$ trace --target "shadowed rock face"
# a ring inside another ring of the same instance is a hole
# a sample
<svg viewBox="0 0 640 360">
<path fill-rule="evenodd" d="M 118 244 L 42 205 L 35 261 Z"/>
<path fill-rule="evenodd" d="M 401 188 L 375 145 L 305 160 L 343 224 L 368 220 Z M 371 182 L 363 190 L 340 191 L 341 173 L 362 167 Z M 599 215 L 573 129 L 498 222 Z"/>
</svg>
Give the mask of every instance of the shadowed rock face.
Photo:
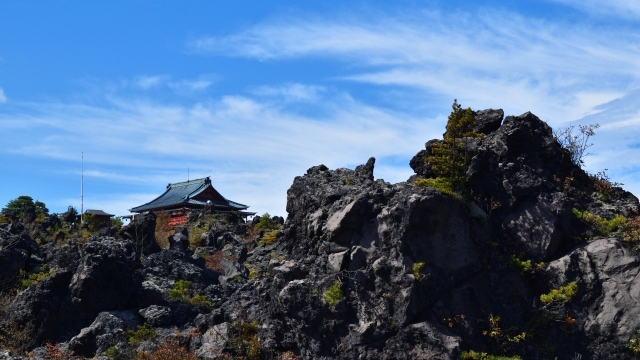
<svg viewBox="0 0 640 360">
<path fill-rule="evenodd" d="M 155 239 L 156 215 L 152 212 L 146 212 L 136 217 L 137 218 L 120 231 L 119 236 L 125 239 L 133 241 L 137 254 L 146 256 L 160 251 L 161 250 Z"/>
<path fill-rule="evenodd" d="M 431 188 L 415 186 L 412 182 L 390 184 L 373 177 L 375 158 L 352 170 L 315 166 L 294 180 L 287 194 L 288 219 L 273 244 L 256 243 L 245 223 L 222 216 L 208 222 L 206 214 L 189 216 L 203 230 L 206 247 L 190 250 L 187 229 L 177 229 L 169 250 L 145 251 L 147 240 L 156 217 L 146 217 L 123 233 L 126 239 L 99 237 L 81 246 L 77 257 L 63 258 L 68 250 L 46 250 L 49 263 L 68 264 L 53 275 L 19 293 L 12 306 L 14 321 L 34 323 L 40 337 L 63 342 L 79 354 L 89 356 L 115 345 L 128 346 L 119 334 L 145 322 L 155 327 L 158 334 L 169 334 L 178 328 L 189 334 L 198 326 L 198 335 L 191 335 L 190 349 L 204 359 L 233 349 L 229 340 L 239 323 L 255 324 L 264 359 L 290 351 L 302 359 L 458 359 L 462 350 L 473 350 L 498 355 L 520 355 L 523 359 L 564 358 L 601 359 L 633 359 L 633 354 L 624 347 L 640 327 L 640 261 L 638 253 L 616 235 L 575 244 L 576 238 L 585 238 L 592 231 L 571 212 L 574 207 L 604 216 L 631 215 L 638 207 L 638 199 L 623 190 L 604 198 L 594 191 L 586 173 L 571 163 L 568 155 L 554 139 L 550 128 L 531 113 L 503 118 L 502 110 L 477 111 L 477 130 L 487 134 L 472 145 L 473 157 L 467 174 L 469 201 L 462 201 Z M 0 268 L 8 276 L 26 267 L 39 250 L 19 229 L 0 228 L 0 251 L 19 251 L 15 262 Z M 542 304 L 539 296 L 575 281 L 579 291 L 569 303 Z M 180 280 L 190 281 L 190 295 L 202 294 L 216 309 L 179 300 L 168 295 Z M 433 177 L 427 159 L 433 140 L 410 162 L 418 177 Z M 218 272 L 204 267 L 212 254 L 218 254 Z M 513 259 L 531 260 L 534 271 L 515 266 Z M 563 187 L 562 179 L 572 177 L 571 188 Z M 259 276 L 251 275 L 257 267 L 265 270 Z M 523 341 L 513 340 L 524 333 Z"/>
<path fill-rule="evenodd" d="M 16 281 L 16 277 L 22 269 L 26 268 L 31 255 L 37 253 L 38 249 L 37 243 L 30 238 L 27 234 L 22 233 L 24 226 L 17 224 L 6 224 L 0 228 L 0 291 L 4 291 L 14 286 Z"/>
</svg>

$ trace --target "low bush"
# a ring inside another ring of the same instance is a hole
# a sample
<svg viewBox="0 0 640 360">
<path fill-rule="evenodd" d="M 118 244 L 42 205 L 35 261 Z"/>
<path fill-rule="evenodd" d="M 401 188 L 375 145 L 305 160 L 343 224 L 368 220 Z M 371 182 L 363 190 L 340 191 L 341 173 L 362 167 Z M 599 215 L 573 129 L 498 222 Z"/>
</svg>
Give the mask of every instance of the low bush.
<svg viewBox="0 0 640 360">
<path fill-rule="evenodd" d="M 552 289 L 549 293 L 540 295 L 540 301 L 545 304 L 550 304 L 554 303 L 558 304 L 565 303 L 571 301 L 578 291 L 578 286 L 575 281 L 570 283 L 557 289 Z"/>
<path fill-rule="evenodd" d="M 425 262 L 417 262 L 412 265 L 412 271 L 415 279 L 419 281 L 425 276 L 421 273 L 421 271 L 425 264 L 423 263 Z"/>
<path fill-rule="evenodd" d="M 417 186 L 433 188 L 453 197 L 461 200 L 461 195 L 455 191 L 455 182 L 449 178 L 443 177 L 438 177 L 434 179 L 419 179 L 414 181 L 413 184 Z"/>
<path fill-rule="evenodd" d="M 202 306 L 208 309 L 212 309 L 214 306 L 210 302 L 206 300 L 206 296 L 199 294 L 192 294 L 192 291 L 190 289 L 192 282 L 184 280 L 180 280 L 175 282 L 174 288 L 169 290 L 168 296 L 181 302 L 188 303 L 195 306 Z"/>
<path fill-rule="evenodd" d="M 629 340 L 629 345 L 628 343 L 625 347 L 633 352 L 634 354 L 639 355 L 640 353 L 640 330 L 637 331 L 638 336 Z"/>
<path fill-rule="evenodd" d="M 519 258 L 512 254 L 509 262 L 509 266 L 514 270 L 518 272 L 522 275 L 529 274 L 533 274 L 540 270 L 544 267 L 544 262 L 536 263 L 532 263 L 531 260 L 523 260 Z"/>
<path fill-rule="evenodd" d="M 205 266 L 206 268 L 225 274 L 220 264 L 222 259 L 228 259 L 232 261 L 236 261 L 235 255 L 228 255 L 221 251 L 217 251 L 213 254 L 204 254 L 200 256 L 205 259 Z"/>
<path fill-rule="evenodd" d="M 519 332 L 516 327 L 511 327 L 505 330 L 503 330 L 500 324 L 500 317 L 489 314 L 489 321 L 490 329 L 483 331 L 483 335 L 488 336 L 496 341 L 501 351 L 505 353 L 512 349 L 514 345 L 522 342 L 527 339 L 527 332 Z"/>
<path fill-rule="evenodd" d="M 599 235 L 603 236 L 607 236 L 612 233 L 618 231 L 622 231 L 626 230 L 628 218 L 620 215 L 615 215 L 615 217 L 611 219 L 607 219 L 603 218 L 598 215 L 593 215 L 586 210 L 584 211 L 580 211 L 574 207 L 573 212 L 577 218 L 582 220 L 591 225 L 592 225 Z"/>
<path fill-rule="evenodd" d="M 623 240 L 636 244 L 637 249 L 640 245 L 640 216 L 636 216 L 628 219 L 625 230 L 623 234 Z"/>
<path fill-rule="evenodd" d="M 137 354 L 137 360 L 198 360 L 197 356 L 193 352 L 189 351 L 186 347 L 181 345 L 179 340 L 175 338 L 171 338 L 167 337 L 164 342 L 160 344 L 157 350 L 153 351 L 144 351 Z"/>
<path fill-rule="evenodd" d="M 170 217 L 169 212 L 158 212 L 156 219 L 155 238 L 158 244 L 161 248 L 165 249 L 169 248 L 169 242 L 168 238 L 174 233 L 175 226 L 169 225 Z"/>
<path fill-rule="evenodd" d="M 612 182 L 606 172 L 608 169 L 602 171 L 595 174 L 589 174 L 589 179 L 593 188 L 598 192 L 608 197 L 612 195 L 616 195 L 618 192 L 617 186 L 618 187 L 625 184 L 622 183 Z"/>
<path fill-rule="evenodd" d="M 231 323 L 229 329 L 229 347 L 235 351 L 238 358 L 254 360 L 260 359 L 262 351 L 262 346 L 259 341 L 258 335 L 257 322 L 247 322 L 243 321 Z"/>
<path fill-rule="evenodd" d="M 344 295 L 341 289 L 340 288 L 340 282 L 336 280 L 332 286 L 323 294 L 323 298 L 327 303 L 329 306 L 333 306 L 339 302 L 343 299 Z"/>
<path fill-rule="evenodd" d="M 52 270 L 47 270 L 46 264 L 41 266 L 39 271 L 35 273 L 29 273 L 21 270 L 19 276 L 21 279 L 19 290 L 24 290 L 31 285 L 36 284 L 45 278 L 54 274 L 56 270 L 50 269 Z"/>
<path fill-rule="evenodd" d="M 276 242 L 278 234 L 280 234 L 280 230 L 276 229 L 271 231 L 263 236 L 259 243 L 264 244 L 272 244 Z"/>
<path fill-rule="evenodd" d="M 465 360 L 522 360 L 521 356 L 513 356 L 511 357 L 490 355 L 486 353 L 478 352 L 470 350 L 471 351 L 463 351 L 460 356 L 460 359 Z"/>
<path fill-rule="evenodd" d="M 54 345 L 50 343 L 46 344 L 47 351 L 47 355 L 45 356 L 45 360 L 69 360 L 74 358 L 73 356 L 73 352 L 72 352 L 61 350 L 59 344 Z"/>
<path fill-rule="evenodd" d="M 261 231 L 275 230 L 279 227 L 278 223 L 272 219 L 269 213 L 264 213 L 260 218 L 259 222 L 255 225 L 254 226 Z"/>
<path fill-rule="evenodd" d="M 143 325 L 139 325 L 136 330 L 130 330 L 126 331 L 126 337 L 127 335 L 129 345 L 135 348 L 139 344 L 144 341 L 149 340 L 155 336 L 156 332 L 152 330 L 149 324 L 145 323 Z"/>
</svg>

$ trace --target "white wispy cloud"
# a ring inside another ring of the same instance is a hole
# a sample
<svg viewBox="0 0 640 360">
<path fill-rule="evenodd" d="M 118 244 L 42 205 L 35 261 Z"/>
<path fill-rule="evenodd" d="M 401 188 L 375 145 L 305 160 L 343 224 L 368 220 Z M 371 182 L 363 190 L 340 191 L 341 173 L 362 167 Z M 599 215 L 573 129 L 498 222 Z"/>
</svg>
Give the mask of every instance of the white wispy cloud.
<svg viewBox="0 0 640 360">
<path fill-rule="evenodd" d="M 190 99 L 189 95 L 200 94 L 198 101 L 173 103 L 110 92 L 101 106 L 62 102 L 24 104 L 24 111 L 0 116 L 0 130 L 8 134 L 0 145 L 0 152 L 59 159 L 74 159 L 84 150 L 94 164 L 87 176 L 125 183 L 146 183 L 160 190 L 154 194 L 114 195 L 112 199 L 91 199 L 97 207 L 126 209 L 154 199 L 168 182 L 184 181 L 187 167 L 194 168 L 193 177 L 211 175 L 215 187 L 232 200 L 251 205 L 254 211 L 285 215 L 286 191 L 295 177 L 303 174 L 308 167 L 323 163 L 331 168 L 361 165 L 371 156 L 377 157 L 376 176 L 394 182 L 405 180 L 412 172 L 407 161 L 430 139 L 442 136 L 448 107 L 454 97 L 473 109 L 503 108 L 509 116 L 531 111 L 554 126 L 573 121 L 603 125 L 594 139 L 596 156 L 587 159 L 587 168 L 594 173 L 605 167 L 622 178 L 629 189 L 640 189 L 639 169 L 628 161 L 639 158 L 640 119 L 640 95 L 634 91 L 640 79 L 640 35 L 633 32 L 558 20 L 532 18 L 512 13 L 485 10 L 472 13 L 457 13 L 421 10 L 392 15 L 360 16 L 304 17 L 265 21 L 233 35 L 203 37 L 189 44 L 193 51 L 212 55 L 245 57 L 263 61 L 303 61 L 308 58 L 328 60 L 345 66 L 323 82 L 324 86 L 296 80 L 278 84 L 250 84 L 247 93 L 226 94 L 212 98 L 202 96 L 219 79 L 214 75 L 204 75 L 190 79 L 175 79 L 168 75 L 137 77 L 129 83 L 147 93 L 164 88 Z M 346 90 L 352 84 L 365 84 L 381 93 L 396 92 L 384 105 L 373 105 Z M 405 94 L 439 104 L 443 114 L 426 116 L 398 105 Z M 630 3 L 617 1 L 618 7 Z"/>
<path fill-rule="evenodd" d="M 140 76 L 133 79 L 132 83 L 134 86 L 144 90 L 146 90 L 164 85 L 169 81 L 170 77 L 166 75 L 156 75 L 154 76 Z"/>
<path fill-rule="evenodd" d="M 0 103 L 5 103 L 7 100 L 6 96 L 2 88 L 0 88 Z"/>
<path fill-rule="evenodd" d="M 197 92 L 205 90 L 208 88 L 218 80 L 218 76 L 211 74 L 204 74 L 206 75 L 201 75 L 195 79 L 191 79 L 176 81 L 169 82 L 167 85 L 173 90 L 177 93 L 183 95 L 188 95 Z"/>
<path fill-rule="evenodd" d="M 597 16 L 611 16 L 611 15 L 627 19 L 632 19 L 640 17 L 640 3 L 634 0 L 609 0 L 605 1 L 593 0 L 549 0 L 555 2 L 564 4 L 587 12 Z"/>
<path fill-rule="evenodd" d="M 572 119 L 591 110 L 596 103 L 588 103 L 576 96 L 577 92 L 590 92 L 594 98 L 605 97 L 631 78 L 640 78 L 640 49 L 637 45 L 640 36 L 623 30 L 601 29 L 575 23 L 528 18 L 517 14 L 498 11 L 480 11 L 474 14 L 421 11 L 397 17 L 376 17 L 375 21 L 350 18 L 346 20 L 309 18 L 277 20 L 261 23 L 234 35 L 223 37 L 204 37 L 191 43 L 191 47 L 201 52 L 219 55 L 247 57 L 273 61 L 292 58 L 315 57 L 336 59 L 351 64 L 353 74 L 341 77 L 346 80 L 417 88 L 451 98 L 462 98 L 465 104 L 478 107 L 504 107 L 507 112 L 517 114 L 531 110 L 554 123 Z"/>
<path fill-rule="evenodd" d="M 321 108 L 320 115 L 301 115 L 291 108 L 263 96 L 223 96 L 214 101 L 186 106 L 111 97 L 107 106 L 96 107 L 61 104 L 38 104 L 39 116 L 23 115 L 0 116 L 0 129 L 5 120 L 22 122 L 23 128 L 12 128 L 12 137 L 0 147 L 3 152 L 13 151 L 24 155 L 76 160 L 82 150 L 91 164 L 84 176 L 119 182 L 159 184 L 185 180 L 188 166 L 196 169 L 191 177 L 212 175 L 215 184 L 229 192 L 223 194 L 233 200 L 251 205 L 252 209 L 284 215 L 286 192 L 294 177 L 304 173 L 308 167 L 323 163 L 331 167 L 353 166 L 364 163 L 371 155 L 381 159 L 390 156 L 405 156 L 407 162 L 423 145 L 426 140 L 440 135 L 439 127 L 429 126 L 432 121 L 443 122 L 443 119 L 425 119 L 376 107 L 354 100 L 342 92 L 324 93 L 322 101 L 315 105 L 308 102 L 311 87 L 300 84 L 295 86 L 284 85 L 281 89 L 299 89 L 283 93 L 307 104 Z M 390 181 L 404 181 L 411 170 L 395 171 L 394 166 L 381 161 L 375 176 L 391 176 Z M 101 163 L 104 168 L 124 166 L 122 170 L 115 171 L 101 170 Z M 162 177 L 167 171 L 184 173 L 178 176 Z"/>
<path fill-rule="evenodd" d="M 411 13 L 355 17 L 351 16 L 280 18 L 262 22 L 232 35 L 203 37 L 189 44 L 198 53 L 253 58 L 261 61 L 300 60 L 310 58 L 328 59 L 348 64 L 348 74 L 338 76 L 333 79 L 418 91 L 439 101 L 457 98 L 466 106 L 478 109 L 489 108 L 503 108 L 506 114 L 517 115 L 529 110 L 555 127 L 571 122 L 598 122 L 603 126 L 594 140 L 597 144 L 597 155 L 588 160 L 587 169 L 595 173 L 605 166 L 616 175 L 627 178 L 638 156 L 638 147 L 640 109 L 628 109 L 638 103 L 634 92 L 640 82 L 640 35 L 625 27 L 599 26 L 590 21 L 570 21 L 555 17 L 541 19 L 493 9 L 483 9 L 472 12 L 442 12 L 435 10 L 415 11 Z M 640 12 L 640 3 L 621 0 L 604 3 L 597 1 L 556 0 L 585 11 L 616 16 L 637 16 Z M 633 189 L 640 189 L 640 180 L 631 178 L 626 185 Z"/>
<path fill-rule="evenodd" d="M 322 93 L 326 91 L 326 87 L 319 86 L 296 83 L 288 83 L 281 86 L 269 86 L 265 85 L 256 87 L 253 91 L 254 94 L 261 96 L 280 97 L 286 102 L 316 102 L 321 98 Z"/>
</svg>

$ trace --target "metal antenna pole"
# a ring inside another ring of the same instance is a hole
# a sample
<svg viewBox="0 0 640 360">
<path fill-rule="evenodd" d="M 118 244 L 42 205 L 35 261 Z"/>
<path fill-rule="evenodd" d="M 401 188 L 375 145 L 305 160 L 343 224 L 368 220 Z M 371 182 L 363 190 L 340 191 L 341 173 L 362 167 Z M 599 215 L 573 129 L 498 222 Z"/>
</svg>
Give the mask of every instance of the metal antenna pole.
<svg viewBox="0 0 640 360">
<path fill-rule="evenodd" d="M 83 177 L 84 171 L 84 160 L 83 151 L 82 153 L 82 163 L 81 182 L 81 224 L 83 224 L 83 200 L 84 182 L 84 175 Z"/>
</svg>

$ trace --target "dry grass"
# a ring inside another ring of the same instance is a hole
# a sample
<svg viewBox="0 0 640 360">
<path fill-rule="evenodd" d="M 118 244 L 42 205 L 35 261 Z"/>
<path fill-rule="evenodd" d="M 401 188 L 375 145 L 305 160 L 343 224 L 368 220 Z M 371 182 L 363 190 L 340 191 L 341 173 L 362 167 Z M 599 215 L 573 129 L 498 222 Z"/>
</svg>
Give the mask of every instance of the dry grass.
<svg viewBox="0 0 640 360">
<path fill-rule="evenodd" d="M 138 353 L 137 358 L 139 360 L 196 360 L 198 359 L 195 354 L 181 345 L 179 340 L 174 338 L 166 338 L 164 343 L 160 344 L 158 349 L 154 351 L 146 351 Z"/>
<path fill-rule="evenodd" d="M 235 255 L 225 255 L 222 251 L 218 251 L 211 255 L 204 255 L 205 263 L 205 267 L 208 269 L 214 270 L 221 273 L 225 273 L 224 272 L 220 264 L 222 259 L 228 259 L 233 261 L 237 261 Z"/>
<path fill-rule="evenodd" d="M 0 349 L 5 349 L 16 354 L 24 354 L 38 345 L 38 340 L 33 335 L 34 326 L 30 323 L 24 325 L 20 325 L 12 321 L 0 323 Z M 11 307 L 16 291 L 12 290 L 4 293 L 0 293 L 0 319 L 6 319 L 10 318 Z"/>
<path fill-rule="evenodd" d="M 161 248 L 165 249 L 169 249 L 169 236 L 173 235 L 175 227 L 168 224 L 170 219 L 169 213 L 165 212 L 158 212 L 157 215 L 156 222 L 155 235 L 156 241 Z"/>
</svg>

